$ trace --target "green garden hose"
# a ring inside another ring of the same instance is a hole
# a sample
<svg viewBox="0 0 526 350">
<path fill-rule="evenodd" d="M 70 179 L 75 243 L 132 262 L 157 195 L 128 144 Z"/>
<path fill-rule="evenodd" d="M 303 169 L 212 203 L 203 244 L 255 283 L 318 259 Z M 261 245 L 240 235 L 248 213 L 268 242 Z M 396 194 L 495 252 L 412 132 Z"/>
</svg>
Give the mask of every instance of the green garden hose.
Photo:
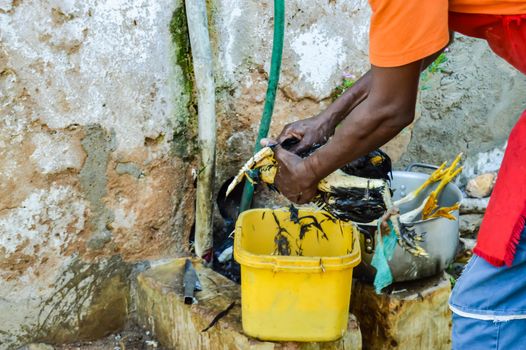
<svg viewBox="0 0 526 350">
<path fill-rule="evenodd" d="M 276 94 L 279 80 L 282 57 L 285 19 L 285 0 L 274 0 L 274 22 L 273 45 L 269 79 L 265 101 L 264 108 L 256 141 L 254 154 L 261 150 L 260 140 L 268 136 L 273 111 Z M 248 209 L 251 205 L 254 189 L 253 185 L 247 181 L 243 191 L 240 207 L 240 213 Z"/>
</svg>

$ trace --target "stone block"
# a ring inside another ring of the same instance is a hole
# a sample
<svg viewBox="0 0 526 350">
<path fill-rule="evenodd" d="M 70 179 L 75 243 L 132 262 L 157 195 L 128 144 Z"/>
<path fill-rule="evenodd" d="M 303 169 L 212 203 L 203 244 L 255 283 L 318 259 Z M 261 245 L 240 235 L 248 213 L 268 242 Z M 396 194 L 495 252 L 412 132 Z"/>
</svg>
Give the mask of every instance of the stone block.
<svg viewBox="0 0 526 350">
<path fill-rule="evenodd" d="M 460 226 L 459 228 L 461 237 L 466 237 L 471 238 L 476 237 L 479 229 L 482 222 L 483 216 L 482 214 L 467 214 L 460 216 Z"/>
<path fill-rule="evenodd" d="M 481 198 L 488 197 L 491 193 L 493 189 L 496 180 L 497 174 L 495 173 L 487 173 L 478 176 L 469 180 L 466 187 L 466 191 L 469 196 L 475 198 Z"/>
<path fill-rule="evenodd" d="M 243 349 L 264 350 L 291 349 L 324 349 L 361 349 L 361 336 L 358 324 L 354 316 L 350 316 L 348 329 L 342 338 L 336 341 L 315 343 L 258 341 L 243 334 L 241 322 L 240 286 L 212 270 L 195 261 L 194 265 L 204 290 L 196 293 L 197 303 L 192 305 L 184 304 L 182 281 L 184 263 L 185 259 L 176 259 L 139 274 L 137 282 L 137 314 L 139 323 L 149 328 L 165 349 L 222 349 L 226 350 Z M 233 307 L 210 328 L 211 322 L 222 312 L 226 310 L 233 303 Z"/>
<path fill-rule="evenodd" d="M 393 286 L 389 292 L 377 295 L 372 285 L 357 281 L 353 285 L 351 304 L 351 311 L 359 321 L 363 339 L 363 348 L 376 350 L 391 349 L 417 350 L 424 349 L 431 349 L 435 350 L 450 349 L 451 317 L 448 305 L 448 300 L 451 289 L 450 281 L 443 274 L 423 280 L 400 283 Z"/>
<path fill-rule="evenodd" d="M 466 214 L 484 214 L 489 203 L 489 198 L 480 198 L 482 199 L 474 198 L 464 198 L 462 201 L 460 209 L 460 213 L 461 215 Z"/>
</svg>

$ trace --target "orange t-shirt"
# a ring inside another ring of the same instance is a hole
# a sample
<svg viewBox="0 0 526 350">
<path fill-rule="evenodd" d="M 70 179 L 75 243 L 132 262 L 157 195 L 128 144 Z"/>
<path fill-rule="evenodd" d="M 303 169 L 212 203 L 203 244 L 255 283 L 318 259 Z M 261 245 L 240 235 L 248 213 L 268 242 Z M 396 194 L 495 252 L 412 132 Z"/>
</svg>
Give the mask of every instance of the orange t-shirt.
<svg viewBox="0 0 526 350">
<path fill-rule="evenodd" d="M 368 0 L 373 12 L 370 29 L 370 60 L 371 64 L 382 67 L 392 67 L 404 65 L 426 57 L 440 50 L 447 44 L 449 39 L 448 16 L 449 11 L 465 13 L 495 14 L 499 15 L 526 14 L 526 0 L 377 0 Z"/>
</svg>

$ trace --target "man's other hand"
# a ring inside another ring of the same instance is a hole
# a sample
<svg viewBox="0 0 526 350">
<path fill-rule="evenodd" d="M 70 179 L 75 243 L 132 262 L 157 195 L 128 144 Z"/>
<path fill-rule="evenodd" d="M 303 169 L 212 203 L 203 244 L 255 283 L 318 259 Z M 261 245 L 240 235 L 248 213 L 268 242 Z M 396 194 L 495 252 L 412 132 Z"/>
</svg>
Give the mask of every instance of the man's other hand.
<svg viewBox="0 0 526 350">
<path fill-rule="evenodd" d="M 325 144 L 329 137 L 333 134 L 334 130 L 330 130 L 329 123 L 319 116 L 316 116 L 287 124 L 283 129 L 277 139 L 278 144 L 282 144 L 285 140 L 294 139 L 300 141 L 288 148 L 288 151 L 297 154 L 304 152 L 316 144 Z"/>
</svg>

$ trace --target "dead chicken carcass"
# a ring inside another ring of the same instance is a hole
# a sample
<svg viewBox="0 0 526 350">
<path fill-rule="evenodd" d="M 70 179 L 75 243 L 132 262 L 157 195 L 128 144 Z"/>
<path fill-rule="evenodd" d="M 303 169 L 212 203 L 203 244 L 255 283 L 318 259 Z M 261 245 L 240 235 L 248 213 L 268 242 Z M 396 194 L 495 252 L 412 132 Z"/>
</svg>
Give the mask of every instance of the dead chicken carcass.
<svg viewBox="0 0 526 350">
<path fill-rule="evenodd" d="M 422 236 L 417 234 L 409 227 L 400 224 L 398 211 L 393 209 L 392 195 L 389 184 L 391 169 L 391 162 L 389 157 L 379 149 L 365 156 L 351 162 L 327 176 L 318 183 L 318 193 L 313 200 L 313 202 L 336 218 L 345 221 L 349 221 L 362 224 L 377 225 L 379 221 L 385 221 L 384 215 L 387 211 L 400 245 L 407 251 L 416 256 L 427 256 L 426 252 L 420 246 L 418 242 L 423 240 Z M 263 182 L 272 187 L 277 170 L 277 162 L 274 157 L 274 153 L 271 147 L 265 147 L 252 157 L 242 168 L 227 189 L 227 195 L 245 178 L 252 183 Z M 305 157 L 314 152 L 315 148 L 299 156 Z"/>
</svg>

